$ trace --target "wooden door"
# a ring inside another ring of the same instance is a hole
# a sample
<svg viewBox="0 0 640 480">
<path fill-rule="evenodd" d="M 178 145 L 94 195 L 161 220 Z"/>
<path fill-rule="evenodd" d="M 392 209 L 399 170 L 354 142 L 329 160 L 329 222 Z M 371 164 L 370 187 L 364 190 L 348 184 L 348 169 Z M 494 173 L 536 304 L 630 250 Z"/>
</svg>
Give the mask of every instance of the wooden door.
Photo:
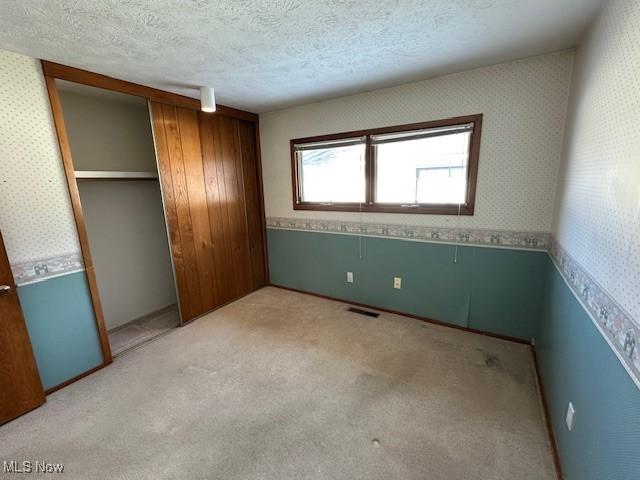
<svg viewBox="0 0 640 480">
<path fill-rule="evenodd" d="M 255 131 L 252 123 L 221 115 L 213 115 L 151 101 L 151 112 L 163 194 L 182 316 L 185 322 L 265 285 L 263 230 L 256 159 Z"/>
<path fill-rule="evenodd" d="M 251 284 L 253 291 L 266 285 L 267 276 L 265 268 L 265 253 L 264 249 L 265 241 L 264 234 L 265 230 L 261 191 L 261 175 L 259 171 L 258 154 L 256 139 L 257 135 L 255 123 L 240 120 L 237 124 L 240 144 L 246 211 L 248 230 L 249 251 L 251 271 Z"/>
<path fill-rule="evenodd" d="M 37 407 L 45 402 L 45 397 L 19 301 L 13 277 L 2 238 L 0 233 L 0 425 Z"/>
</svg>

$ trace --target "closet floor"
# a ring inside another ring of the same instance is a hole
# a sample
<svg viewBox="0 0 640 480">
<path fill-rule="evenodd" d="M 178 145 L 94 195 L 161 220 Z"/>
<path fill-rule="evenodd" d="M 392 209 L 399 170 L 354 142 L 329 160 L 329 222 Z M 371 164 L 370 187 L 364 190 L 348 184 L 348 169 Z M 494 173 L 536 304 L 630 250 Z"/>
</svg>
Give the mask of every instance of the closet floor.
<svg viewBox="0 0 640 480">
<path fill-rule="evenodd" d="M 108 332 L 108 336 L 113 356 L 121 354 L 131 349 L 149 341 L 171 330 L 179 325 L 179 317 L 177 306 L 173 306 L 168 308 L 133 321 Z"/>
</svg>

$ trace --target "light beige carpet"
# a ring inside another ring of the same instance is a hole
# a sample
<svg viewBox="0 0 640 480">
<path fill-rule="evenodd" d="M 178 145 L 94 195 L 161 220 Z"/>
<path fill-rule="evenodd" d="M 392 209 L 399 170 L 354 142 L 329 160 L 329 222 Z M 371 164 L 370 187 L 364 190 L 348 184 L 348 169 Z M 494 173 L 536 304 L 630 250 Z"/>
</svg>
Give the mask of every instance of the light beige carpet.
<svg viewBox="0 0 640 480">
<path fill-rule="evenodd" d="M 517 480 L 555 478 L 528 347 L 383 313 L 378 319 L 348 313 L 343 304 L 267 287 L 118 358 L 113 365 L 48 397 L 45 406 L 0 428 L 0 463 L 4 460 L 41 460 L 65 464 L 65 478 L 120 479 L 340 479 Z"/>
</svg>

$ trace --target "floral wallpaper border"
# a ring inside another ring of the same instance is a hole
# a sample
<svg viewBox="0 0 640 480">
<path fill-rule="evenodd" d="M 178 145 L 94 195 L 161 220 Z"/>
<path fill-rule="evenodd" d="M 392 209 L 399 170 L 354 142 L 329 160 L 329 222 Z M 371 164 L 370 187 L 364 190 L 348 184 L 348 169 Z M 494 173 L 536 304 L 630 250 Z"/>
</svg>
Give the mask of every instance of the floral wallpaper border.
<svg viewBox="0 0 640 480">
<path fill-rule="evenodd" d="M 75 252 L 61 255 L 12 264 L 11 267 L 16 285 L 20 286 L 84 270 L 84 265 L 81 253 Z"/>
<path fill-rule="evenodd" d="M 550 234 L 546 232 L 523 232 L 481 229 L 455 228 L 372 223 L 293 218 L 267 217 L 267 227 L 333 233 L 353 234 L 415 240 L 438 243 L 451 243 L 540 250 L 547 250 L 550 245 Z"/>
<path fill-rule="evenodd" d="M 408 225 L 386 224 L 295 218 L 267 217 L 267 227 L 272 228 L 385 237 L 439 243 L 450 243 L 520 249 L 533 249 L 547 252 L 573 293 L 579 300 L 602 334 L 614 350 L 636 384 L 640 388 L 640 325 L 560 246 L 550 233 L 540 232 L 520 232 L 496 230 L 416 226 Z"/>
<path fill-rule="evenodd" d="M 614 350 L 638 387 L 640 388 L 640 327 L 638 323 L 562 248 L 553 237 L 549 254 L 569 287 L 580 300 L 587 312 Z"/>
</svg>

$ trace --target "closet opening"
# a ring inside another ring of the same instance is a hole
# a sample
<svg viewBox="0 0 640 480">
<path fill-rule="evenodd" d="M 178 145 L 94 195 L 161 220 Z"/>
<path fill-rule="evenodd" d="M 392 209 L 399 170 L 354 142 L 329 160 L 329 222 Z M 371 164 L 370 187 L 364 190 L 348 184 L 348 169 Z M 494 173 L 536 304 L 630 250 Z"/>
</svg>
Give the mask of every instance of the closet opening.
<svg viewBox="0 0 640 480">
<path fill-rule="evenodd" d="M 111 352 L 116 356 L 166 333 L 181 324 L 175 282 L 147 99 L 61 80 L 56 81 L 70 148 L 75 179 L 88 238 L 88 246 Z M 83 246 L 85 262 L 88 250 Z"/>
</svg>

